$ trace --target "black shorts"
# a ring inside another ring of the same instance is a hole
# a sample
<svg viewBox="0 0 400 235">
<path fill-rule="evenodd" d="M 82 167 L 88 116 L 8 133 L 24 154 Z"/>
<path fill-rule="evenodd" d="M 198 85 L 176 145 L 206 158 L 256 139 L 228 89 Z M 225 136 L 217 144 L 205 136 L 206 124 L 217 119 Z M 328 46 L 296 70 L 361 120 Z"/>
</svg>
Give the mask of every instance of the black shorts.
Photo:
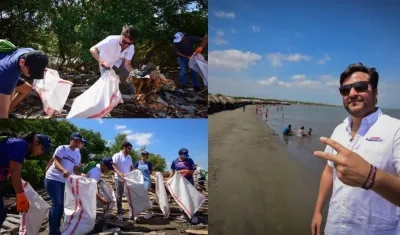
<svg viewBox="0 0 400 235">
<path fill-rule="evenodd" d="M 16 87 L 20 86 L 26 83 L 26 82 L 23 78 L 19 78 L 17 83 Z"/>
</svg>

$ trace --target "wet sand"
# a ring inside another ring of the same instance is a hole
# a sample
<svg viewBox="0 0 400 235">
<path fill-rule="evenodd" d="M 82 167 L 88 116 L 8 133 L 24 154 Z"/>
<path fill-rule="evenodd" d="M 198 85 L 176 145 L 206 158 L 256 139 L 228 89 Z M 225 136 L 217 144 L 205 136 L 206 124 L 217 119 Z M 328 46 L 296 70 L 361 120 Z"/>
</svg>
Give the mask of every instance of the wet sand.
<svg viewBox="0 0 400 235">
<path fill-rule="evenodd" d="M 296 235 L 311 234 L 310 226 L 319 185 L 319 177 L 317 177 L 295 161 L 273 130 L 263 123 L 260 116 L 255 114 L 255 106 L 246 106 L 246 113 L 239 109 L 209 115 L 209 230 L 211 235 L 256 234 L 264 235 L 273 234 Z"/>
</svg>

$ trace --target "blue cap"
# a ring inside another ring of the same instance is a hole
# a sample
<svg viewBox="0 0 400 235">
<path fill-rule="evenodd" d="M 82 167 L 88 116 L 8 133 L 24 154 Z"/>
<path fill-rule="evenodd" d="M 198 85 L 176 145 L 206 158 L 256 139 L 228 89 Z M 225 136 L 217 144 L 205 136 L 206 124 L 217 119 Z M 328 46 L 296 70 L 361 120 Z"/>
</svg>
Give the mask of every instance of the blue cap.
<svg viewBox="0 0 400 235">
<path fill-rule="evenodd" d="M 141 154 L 141 155 L 145 155 L 148 156 L 150 154 L 146 151 L 142 151 Z"/>
<path fill-rule="evenodd" d="M 41 134 L 37 134 L 34 136 L 38 138 L 41 145 L 43 145 L 45 152 L 46 153 L 48 154 L 50 150 L 51 145 L 51 141 L 48 136 Z"/>
<path fill-rule="evenodd" d="M 71 135 L 71 139 L 77 139 L 82 141 L 83 138 L 82 137 L 78 132 L 76 132 Z"/>
<path fill-rule="evenodd" d="M 102 163 L 110 170 L 114 170 L 113 163 L 113 162 L 112 158 L 106 157 L 102 159 L 101 162 Z"/>
<path fill-rule="evenodd" d="M 188 149 L 184 148 L 181 148 L 178 153 L 181 157 L 182 156 L 189 157 L 188 152 L 189 152 Z"/>
<path fill-rule="evenodd" d="M 82 143 L 85 145 L 87 145 L 87 140 L 83 138 L 82 139 Z"/>
</svg>

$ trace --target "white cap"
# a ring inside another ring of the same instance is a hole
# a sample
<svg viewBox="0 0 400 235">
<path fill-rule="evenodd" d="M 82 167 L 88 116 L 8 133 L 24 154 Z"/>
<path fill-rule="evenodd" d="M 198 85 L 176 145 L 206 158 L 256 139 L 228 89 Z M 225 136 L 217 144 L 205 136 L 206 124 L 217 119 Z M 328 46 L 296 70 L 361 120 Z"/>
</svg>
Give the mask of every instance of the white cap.
<svg viewBox="0 0 400 235">
<path fill-rule="evenodd" d="M 174 39 L 173 42 L 175 43 L 179 43 L 182 39 L 184 35 L 182 32 L 178 32 L 174 35 Z"/>
</svg>

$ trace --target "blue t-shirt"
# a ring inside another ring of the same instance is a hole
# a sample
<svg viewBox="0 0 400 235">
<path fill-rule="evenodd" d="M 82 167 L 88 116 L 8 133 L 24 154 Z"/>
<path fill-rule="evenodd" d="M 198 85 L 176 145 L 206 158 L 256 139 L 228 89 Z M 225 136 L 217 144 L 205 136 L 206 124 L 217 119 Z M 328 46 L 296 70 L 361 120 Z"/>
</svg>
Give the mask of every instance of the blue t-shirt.
<svg viewBox="0 0 400 235">
<path fill-rule="evenodd" d="M 17 84 L 19 78 L 21 74 L 19 63 L 19 59 L 25 54 L 29 52 L 35 50 L 31 48 L 21 48 L 9 53 L 0 53 L 0 94 L 11 95 L 12 92 Z"/>
<path fill-rule="evenodd" d="M 290 131 L 289 127 L 286 127 L 283 132 L 283 134 L 289 134 L 290 132 Z"/>
<path fill-rule="evenodd" d="M 9 161 L 11 160 L 23 164 L 24 160 L 28 153 L 28 144 L 25 140 L 18 138 L 7 138 L 7 139 L 0 141 L 0 181 L 1 181 L 6 177 L 8 176 Z"/>
<path fill-rule="evenodd" d="M 177 171 L 184 170 L 189 170 L 193 171 L 194 169 L 194 161 L 190 158 L 186 158 L 186 159 L 182 161 L 178 158 L 174 160 L 171 165 L 171 170 Z M 184 177 L 193 184 L 193 175 L 191 174 L 183 174 Z"/>
</svg>

